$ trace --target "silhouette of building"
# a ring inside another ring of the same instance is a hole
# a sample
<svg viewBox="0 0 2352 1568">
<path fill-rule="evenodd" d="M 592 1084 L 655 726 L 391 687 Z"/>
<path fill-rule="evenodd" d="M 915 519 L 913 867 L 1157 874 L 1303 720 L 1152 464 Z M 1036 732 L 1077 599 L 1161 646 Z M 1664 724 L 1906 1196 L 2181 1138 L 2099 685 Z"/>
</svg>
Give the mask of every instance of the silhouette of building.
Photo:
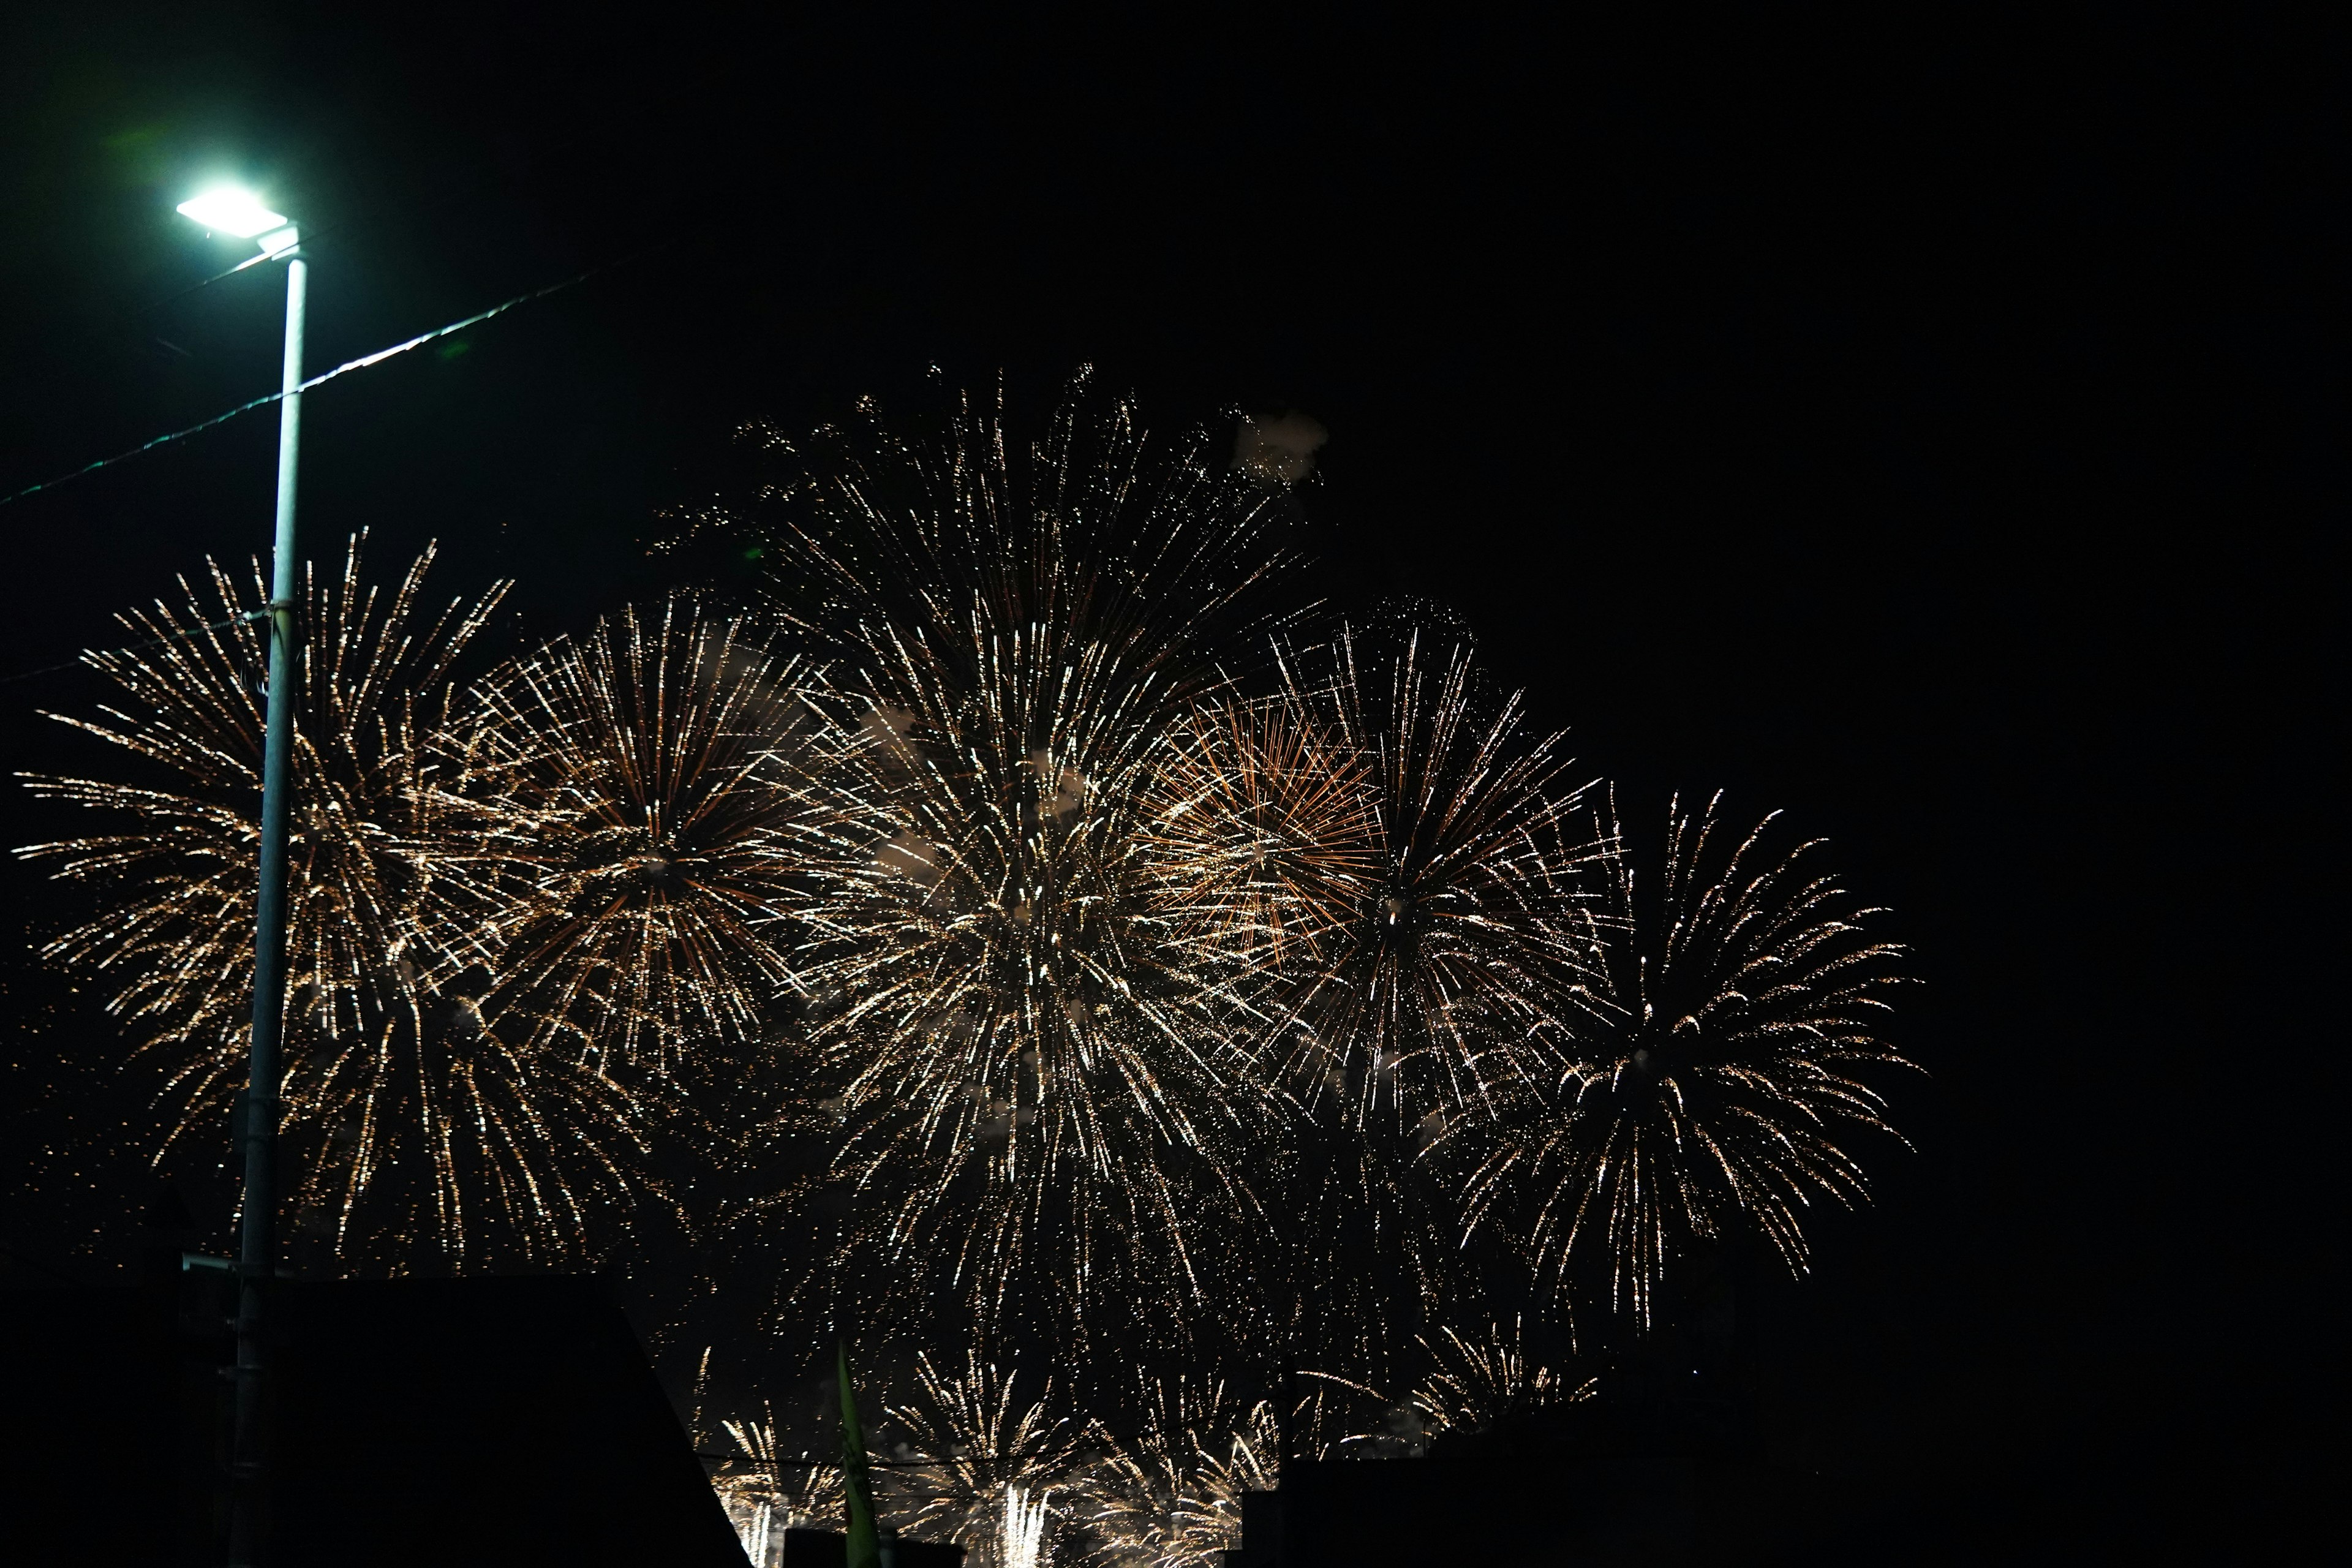
<svg viewBox="0 0 2352 1568">
<path fill-rule="evenodd" d="M 278 1283 L 271 1298 L 274 1367 L 269 1539 L 270 1568 L 552 1564 L 746 1568 L 744 1556 L 689 1442 L 625 1318 L 592 1279 L 537 1278 Z M 72 1563 L 81 1568 L 220 1562 L 228 1278 L 202 1273 L 122 1289 L 16 1290 L 0 1297 L 0 1322 L 18 1353 L 0 1441 L 13 1561 Z"/>
</svg>

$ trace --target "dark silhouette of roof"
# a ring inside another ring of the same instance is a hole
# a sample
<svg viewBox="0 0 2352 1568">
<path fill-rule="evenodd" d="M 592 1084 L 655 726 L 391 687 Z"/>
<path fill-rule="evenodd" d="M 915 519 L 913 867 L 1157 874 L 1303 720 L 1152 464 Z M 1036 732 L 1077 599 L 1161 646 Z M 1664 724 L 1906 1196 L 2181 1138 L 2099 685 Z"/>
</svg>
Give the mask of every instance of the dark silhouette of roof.
<svg viewBox="0 0 2352 1568">
<path fill-rule="evenodd" d="M 588 1278 L 549 1277 L 278 1284 L 272 1301 L 277 1365 L 271 1568 L 551 1563 L 744 1568 L 745 1559 L 685 1434 L 623 1314 Z M 16 1541 L 47 1544 L 54 1559 L 92 1567 L 216 1561 L 225 1292 L 198 1279 L 163 1288 L 16 1292 L 0 1300 L 0 1322 L 23 1358 L 0 1454 Z"/>
</svg>

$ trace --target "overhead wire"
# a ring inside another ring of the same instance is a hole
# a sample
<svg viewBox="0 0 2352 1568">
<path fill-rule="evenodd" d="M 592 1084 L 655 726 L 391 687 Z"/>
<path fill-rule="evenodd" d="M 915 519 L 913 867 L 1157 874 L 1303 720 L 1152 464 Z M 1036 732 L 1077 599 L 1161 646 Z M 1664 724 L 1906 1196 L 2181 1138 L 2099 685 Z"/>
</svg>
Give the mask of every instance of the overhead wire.
<svg viewBox="0 0 2352 1568">
<path fill-rule="evenodd" d="M 656 245 L 515 297 L 482 311 L 344 363 L 300 384 L 292 391 L 301 393 L 479 323 L 518 307 L 576 285 L 665 247 Z M 186 438 L 251 411 L 283 400 L 289 393 L 282 391 L 249 400 L 197 424 L 172 432 L 0 499 L 0 506 L 5 506 L 146 452 Z M 0 677 L 0 686 L 80 667 L 88 658 L 87 652 L 63 661 Z M 163 645 L 167 639 L 147 639 L 110 652 L 130 652 Z M 191 636 L 222 628 L 249 616 L 192 629 L 180 636 Z M 267 252 L 255 259 L 270 258 Z"/>
<path fill-rule="evenodd" d="M 131 653 L 168 646 L 172 643 L 239 625 L 267 619 L 269 611 L 245 612 L 166 637 L 142 639 L 119 647 L 101 650 L 87 650 L 71 659 L 0 678 L 0 684 L 7 684 L 86 665 L 92 658 Z"/>
<path fill-rule="evenodd" d="M 299 384 L 297 387 L 256 397 L 192 426 L 153 438 L 119 453 L 94 461 L 0 499 L 1 508 L 157 448 L 181 441 L 253 410 L 282 401 L 287 396 L 314 389 L 348 374 L 369 367 L 425 344 L 487 321 L 513 309 L 560 291 L 649 254 L 657 246 L 600 266 L 564 279 L 521 294 L 468 317 L 346 363 Z"/>
</svg>

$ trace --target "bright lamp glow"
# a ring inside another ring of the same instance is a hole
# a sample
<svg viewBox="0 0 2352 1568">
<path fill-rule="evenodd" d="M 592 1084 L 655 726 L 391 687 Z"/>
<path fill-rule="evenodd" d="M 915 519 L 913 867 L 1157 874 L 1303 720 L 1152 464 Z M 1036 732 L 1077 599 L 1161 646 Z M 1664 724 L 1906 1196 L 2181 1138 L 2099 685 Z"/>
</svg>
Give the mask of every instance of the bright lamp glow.
<svg viewBox="0 0 2352 1568">
<path fill-rule="evenodd" d="M 286 217 L 267 208 L 254 194 L 238 187 L 226 186 L 213 189 L 178 205 L 176 210 L 210 230 L 248 239 L 288 225 Z"/>
</svg>

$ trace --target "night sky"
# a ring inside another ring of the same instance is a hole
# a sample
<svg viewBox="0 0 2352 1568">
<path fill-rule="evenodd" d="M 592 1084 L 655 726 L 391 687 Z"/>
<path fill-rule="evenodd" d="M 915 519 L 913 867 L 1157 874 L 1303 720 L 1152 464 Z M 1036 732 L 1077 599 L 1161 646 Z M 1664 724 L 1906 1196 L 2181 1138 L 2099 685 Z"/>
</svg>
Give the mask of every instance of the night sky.
<svg viewBox="0 0 2352 1568">
<path fill-rule="evenodd" d="M 2315 1020 L 2340 930 L 2318 919 L 2323 715 L 2307 687 L 2337 621 L 2315 611 L 2322 506 L 2340 500 L 2341 387 L 2298 301 L 2343 226 L 2309 176 L 2336 125 L 2319 110 L 2317 53 L 2255 27 L 1873 11 L 1727 27 L 1693 16 L 1637 35 L 1562 16 L 1550 28 L 1317 26 L 1288 10 L 958 23 L 849 6 L 701 26 L 660 10 L 604 32 L 573 11 L 89 5 L 17 7 L 0 45 L 0 490 L 11 490 L 273 389 L 283 272 L 268 266 L 187 292 L 242 254 L 171 210 L 207 177 L 247 179 L 305 227 L 316 370 L 594 266 L 625 261 L 578 288 L 323 390 L 307 401 L 301 515 L 313 554 L 365 527 L 382 565 L 439 539 L 446 590 L 512 574 L 518 633 L 551 635 L 646 592 L 656 512 L 737 483 L 739 424 L 814 425 L 866 394 L 908 402 L 931 368 L 1039 409 L 1078 363 L 1139 395 L 1157 426 L 1298 408 L 1331 431 L 1306 505 L 1324 595 L 1344 608 L 1410 593 L 1458 610 L 1496 669 L 1644 820 L 1677 787 L 1789 811 L 1917 950 L 1918 988 L 1897 1038 L 1931 1073 L 1895 1101 L 1918 1152 L 1880 1162 L 1881 1205 L 1823 1226 L 1815 1277 L 1758 1303 L 1759 1353 L 1786 1439 L 1874 1509 L 2017 1549 L 2156 1538 L 2209 1522 L 2242 1543 L 2316 1474 L 2317 1457 L 2276 1410 L 2318 1350 L 2316 1197 L 2337 1023 Z M 267 545 L 276 420 L 266 413 L 0 510 L 0 676 L 64 661 L 210 552 L 238 559 Z M 5 1178 L 8 1279 L 104 1277 L 145 1193 L 112 1026 L 33 969 L 17 930 L 49 921 L 38 876 L 9 862 Z M 0 686 L 10 769 L 89 765 L 36 708 L 86 706 L 97 689 L 70 671 Z M 61 826 L 15 801 L 10 845 Z"/>
</svg>

